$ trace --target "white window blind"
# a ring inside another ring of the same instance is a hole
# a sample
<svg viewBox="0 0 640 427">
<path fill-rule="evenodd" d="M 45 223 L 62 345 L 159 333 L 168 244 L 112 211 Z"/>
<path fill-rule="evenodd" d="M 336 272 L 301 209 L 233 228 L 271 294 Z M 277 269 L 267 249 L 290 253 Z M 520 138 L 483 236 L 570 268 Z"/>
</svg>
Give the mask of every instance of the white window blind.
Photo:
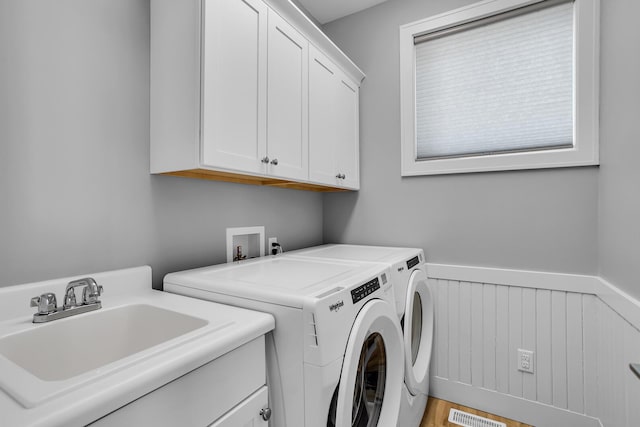
<svg viewBox="0 0 640 427">
<path fill-rule="evenodd" d="M 495 19 L 465 24 L 459 28 L 415 37 L 415 104 L 416 160 L 423 160 L 437 158 L 460 157 L 572 147 L 574 142 L 574 105 L 573 2 L 565 2 L 517 14 L 506 19 Z"/>
</svg>

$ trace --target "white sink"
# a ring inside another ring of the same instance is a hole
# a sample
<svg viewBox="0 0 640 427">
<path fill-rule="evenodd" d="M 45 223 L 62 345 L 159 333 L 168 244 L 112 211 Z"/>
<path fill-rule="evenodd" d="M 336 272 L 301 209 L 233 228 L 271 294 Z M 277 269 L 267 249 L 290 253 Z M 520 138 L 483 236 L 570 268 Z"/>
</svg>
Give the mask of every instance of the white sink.
<svg viewBox="0 0 640 427">
<path fill-rule="evenodd" d="M 59 427 L 87 425 L 186 375 L 251 342 L 274 328 L 274 319 L 270 315 L 158 291 L 151 288 L 152 270 L 147 266 L 90 274 L 105 290 L 101 309 L 40 324 L 32 323 L 34 310 L 29 303 L 32 297 L 53 291 L 61 300 L 68 283 L 86 275 L 0 288 L 0 426 Z"/>
<path fill-rule="evenodd" d="M 165 309 L 143 304 L 116 307 L 109 310 L 101 310 L 44 324 L 36 325 L 32 329 L 4 337 L 0 341 L 0 354 L 22 368 L 43 381 L 62 381 L 99 368 L 207 325 L 205 320 Z"/>
<path fill-rule="evenodd" d="M 116 372 L 131 368 L 171 349 L 179 349 L 183 345 L 206 334 L 218 331 L 234 324 L 230 321 L 210 324 L 205 313 L 200 312 L 198 317 L 164 307 L 142 303 L 132 303 L 120 305 L 45 323 L 35 324 L 29 323 L 16 332 L 3 335 L 0 340 L 0 387 L 25 408 L 32 408 L 46 401 L 102 379 Z"/>
</svg>

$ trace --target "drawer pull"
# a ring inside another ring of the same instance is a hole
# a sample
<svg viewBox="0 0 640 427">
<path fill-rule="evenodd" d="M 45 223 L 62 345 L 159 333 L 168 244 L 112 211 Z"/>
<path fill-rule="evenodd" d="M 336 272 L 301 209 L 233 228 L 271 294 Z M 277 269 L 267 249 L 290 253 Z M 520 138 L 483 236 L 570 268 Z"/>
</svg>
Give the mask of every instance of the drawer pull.
<svg viewBox="0 0 640 427">
<path fill-rule="evenodd" d="M 272 411 L 269 407 L 261 409 L 261 410 L 259 414 L 262 418 L 264 421 L 268 421 L 271 417 L 272 413 Z"/>
</svg>

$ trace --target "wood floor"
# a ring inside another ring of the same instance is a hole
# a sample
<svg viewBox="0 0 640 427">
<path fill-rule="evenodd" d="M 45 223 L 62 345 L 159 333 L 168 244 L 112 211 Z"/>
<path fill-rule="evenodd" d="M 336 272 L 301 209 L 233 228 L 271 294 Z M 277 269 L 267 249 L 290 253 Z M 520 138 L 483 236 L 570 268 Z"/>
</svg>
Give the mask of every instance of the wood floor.
<svg viewBox="0 0 640 427">
<path fill-rule="evenodd" d="M 522 423 L 490 414 L 485 412 L 466 407 L 453 403 L 431 397 L 429 397 L 427 407 L 423 418 L 420 427 L 460 427 L 456 424 L 450 423 L 448 421 L 449 412 L 451 408 L 456 409 L 504 423 L 509 427 L 532 427 L 532 426 Z"/>
</svg>

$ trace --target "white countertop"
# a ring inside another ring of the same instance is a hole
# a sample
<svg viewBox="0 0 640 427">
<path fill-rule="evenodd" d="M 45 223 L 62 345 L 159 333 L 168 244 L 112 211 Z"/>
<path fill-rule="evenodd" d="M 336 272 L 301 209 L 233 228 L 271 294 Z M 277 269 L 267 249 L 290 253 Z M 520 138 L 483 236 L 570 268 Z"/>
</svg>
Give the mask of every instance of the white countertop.
<svg viewBox="0 0 640 427">
<path fill-rule="evenodd" d="M 151 270 L 148 266 L 89 275 L 105 288 L 101 298 L 103 310 L 125 305 L 142 304 L 151 305 L 207 320 L 207 325 L 184 335 L 93 371 L 85 373 L 64 381 L 65 391 L 45 400 L 33 407 L 27 409 L 4 390 L 0 390 L 0 425 L 13 427 L 26 426 L 78 426 L 85 425 L 121 407 L 143 395 L 266 333 L 274 328 L 274 320 L 271 315 L 157 291 L 151 289 Z M 67 282 L 80 277 L 73 277 L 31 284 L 0 288 L 0 337 L 34 328 L 45 327 L 46 324 L 33 324 L 31 320 L 35 309 L 29 307 L 30 298 L 45 292 L 55 292 L 60 302 Z M 81 316 L 91 316 L 87 313 L 75 316 L 77 321 Z M 1 356 L 5 364 L 11 362 Z M 0 375 L 8 375 L 4 368 Z M 15 369 L 23 369 L 14 364 Z M 61 322 L 68 319 L 52 321 Z"/>
</svg>

